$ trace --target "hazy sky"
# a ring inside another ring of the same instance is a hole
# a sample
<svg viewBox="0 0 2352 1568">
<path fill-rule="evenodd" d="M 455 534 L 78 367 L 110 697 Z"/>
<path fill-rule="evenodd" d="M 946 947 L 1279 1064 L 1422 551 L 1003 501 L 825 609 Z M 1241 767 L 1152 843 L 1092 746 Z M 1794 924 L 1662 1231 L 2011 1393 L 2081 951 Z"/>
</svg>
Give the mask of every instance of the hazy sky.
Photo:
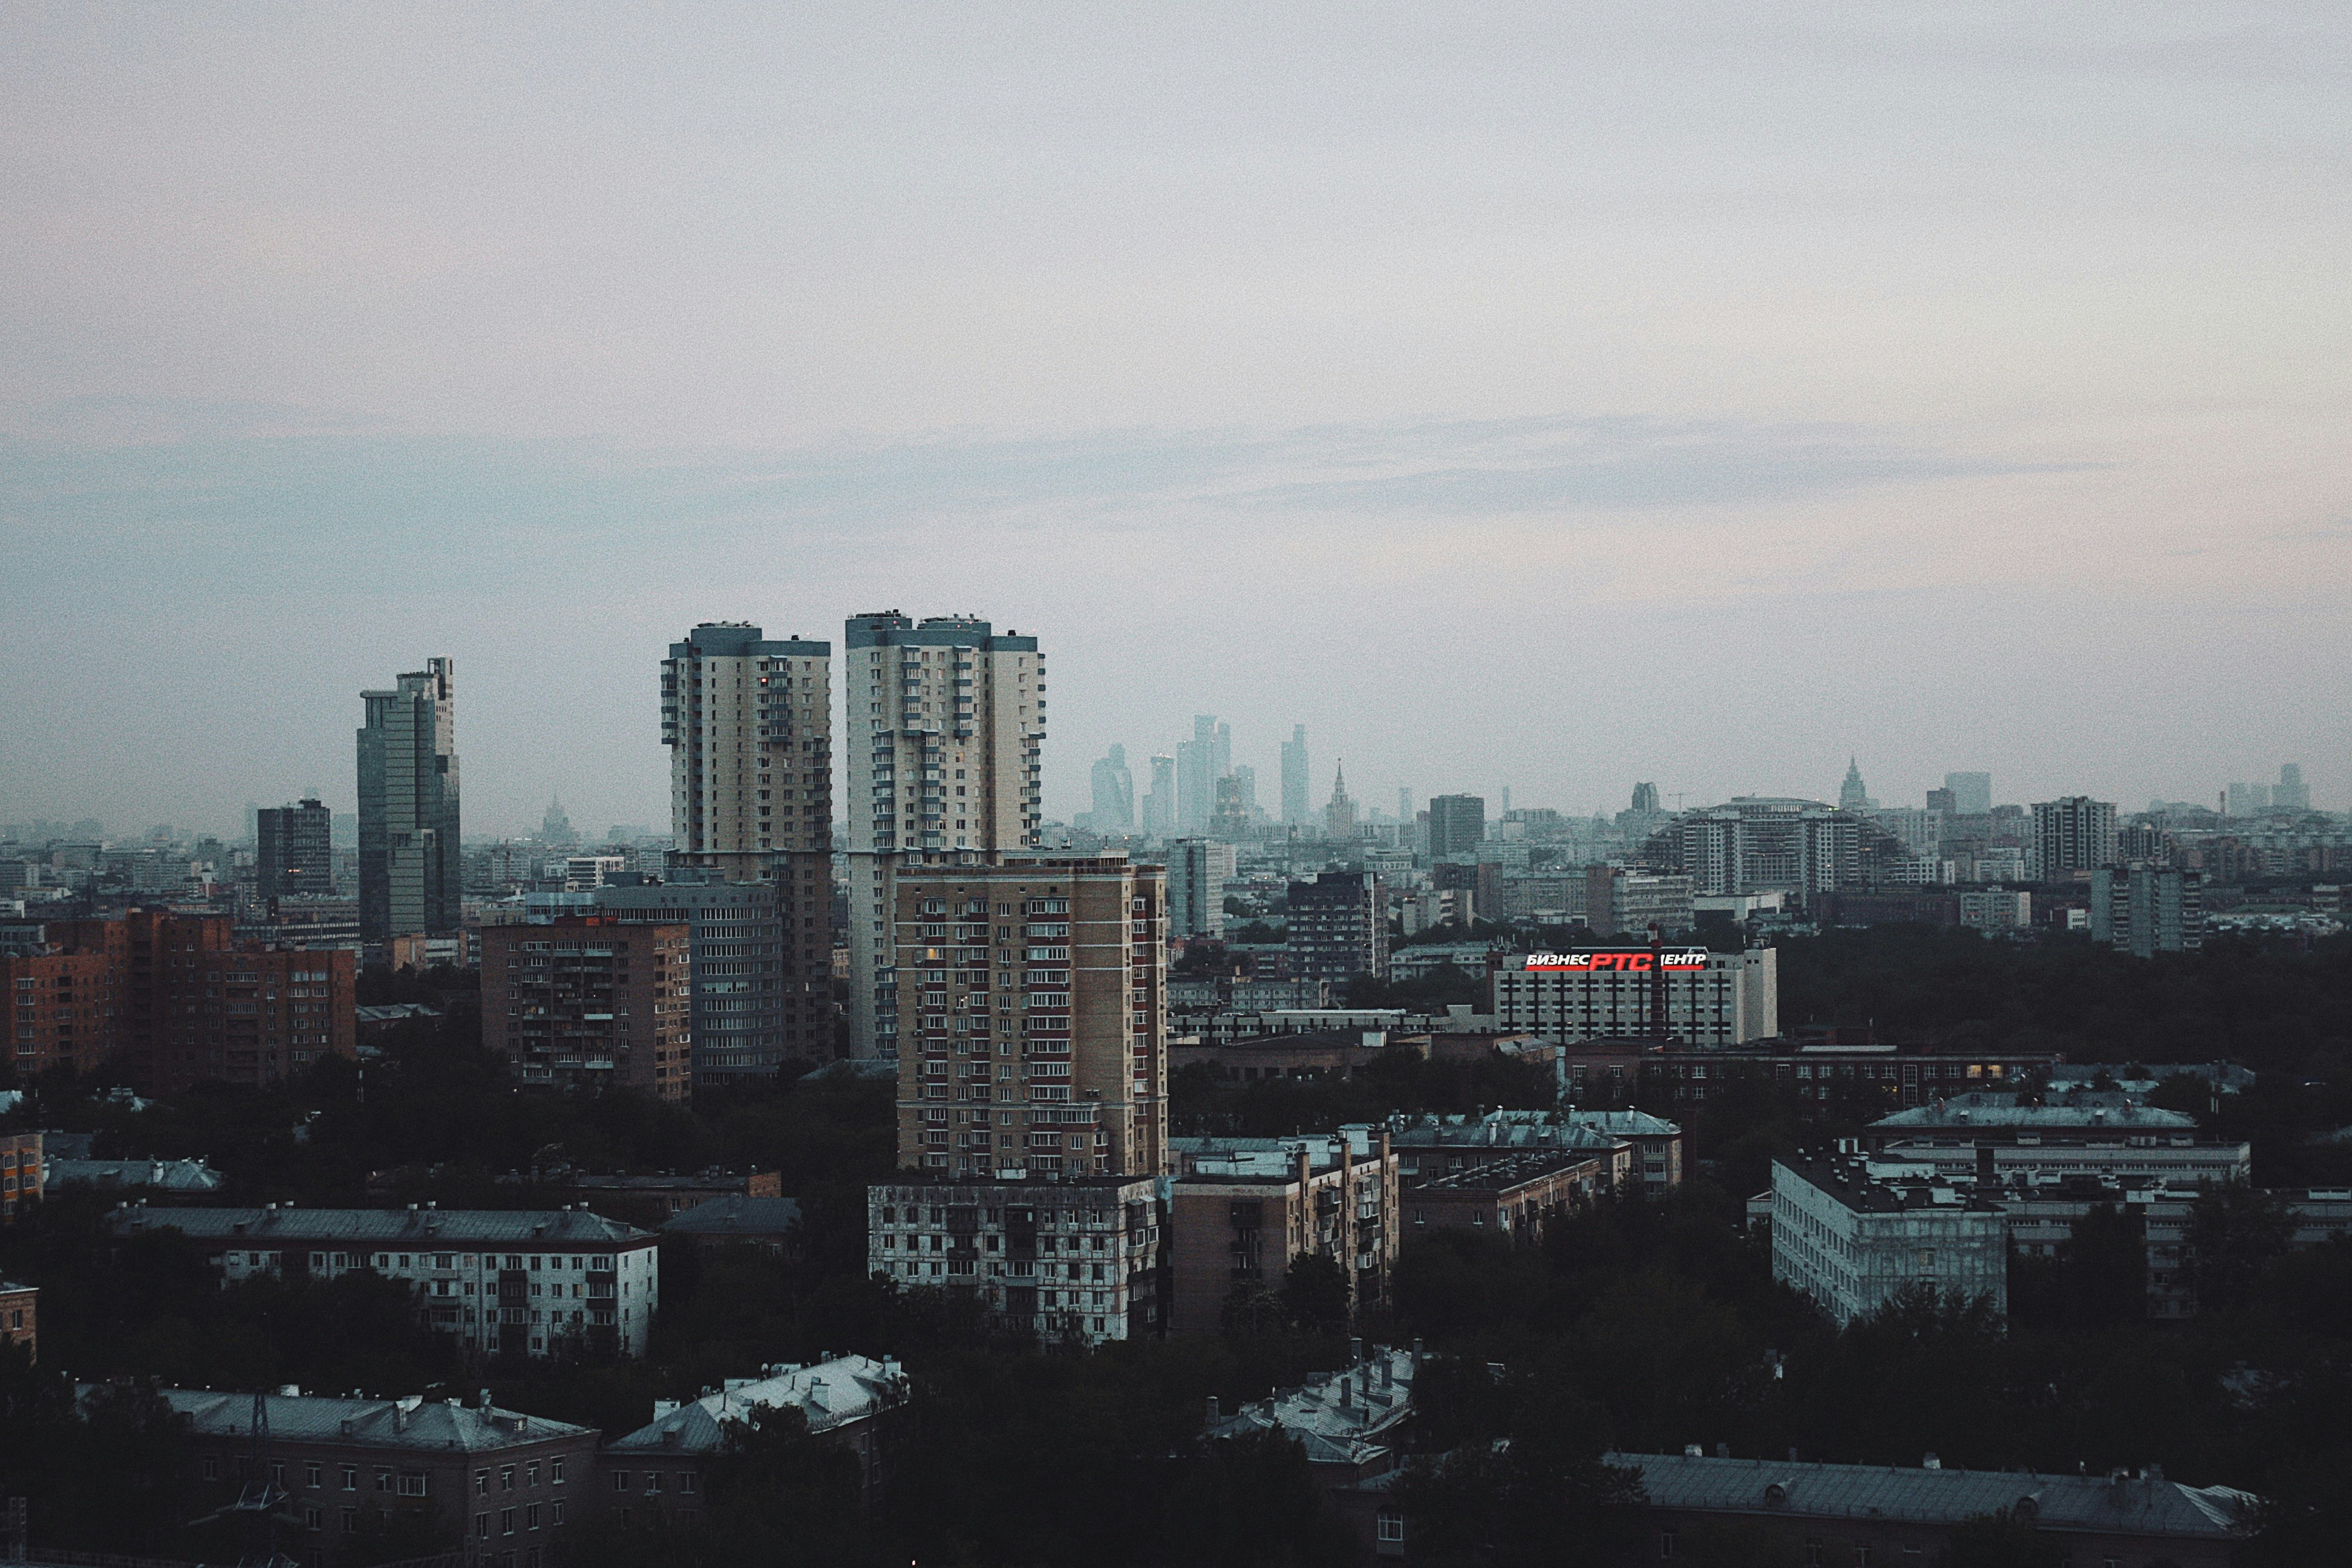
<svg viewBox="0 0 2352 1568">
<path fill-rule="evenodd" d="M 1879 796 L 1913 803 L 1949 768 L 1990 768 L 2000 799 L 2198 797 L 2300 760 L 2322 805 L 2352 793 L 2352 39 L 2342 4 L 1263 5 L 6 5 L 0 29 L 0 813 L 222 827 L 310 785 L 348 809 L 359 691 L 437 654 L 456 658 L 468 832 L 523 831 L 559 790 L 577 824 L 667 823 L 656 663 L 693 621 L 732 618 L 835 640 L 845 613 L 972 611 L 1044 638 L 1052 672 L 1048 811 L 1084 809 L 1087 763 L 1117 740 L 1139 760 L 1216 711 L 1273 797 L 1276 741 L 1306 721 L 1322 796 L 1337 758 L 1367 804 L 1457 789 L 1588 811 L 1653 778 L 1669 796 L 1832 793 L 1852 752 Z"/>
</svg>

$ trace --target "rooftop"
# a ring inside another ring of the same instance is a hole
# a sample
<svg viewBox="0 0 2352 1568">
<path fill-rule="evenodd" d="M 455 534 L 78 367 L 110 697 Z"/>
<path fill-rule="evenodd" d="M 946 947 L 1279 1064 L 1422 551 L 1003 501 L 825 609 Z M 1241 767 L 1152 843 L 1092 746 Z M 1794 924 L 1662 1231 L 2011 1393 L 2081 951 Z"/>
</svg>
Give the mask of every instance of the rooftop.
<svg viewBox="0 0 2352 1568">
<path fill-rule="evenodd" d="M 253 1242 L 337 1241 L 361 1245 L 570 1247 L 653 1244 L 654 1234 L 575 1208 L 552 1211 L 442 1210 L 412 1206 L 404 1210 L 299 1208 L 287 1204 L 256 1208 L 151 1208 L 142 1204 L 121 1205 L 109 1217 L 109 1225 L 119 1233 L 174 1228 L 194 1239 Z"/>
<path fill-rule="evenodd" d="M 400 1450 L 488 1452 L 564 1437 L 593 1436 L 593 1429 L 493 1407 L 463 1405 L 457 1400 L 426 1400 L 416 1394 L 395 1400 L 313 1395 L 281 1390 L 263 1396 L 270 1436 L 277 1443 L 329 1442 Z M 251 1431 L 255 1397 L 250 1392 L 173 1389 L 158 1391 L 176 1413 L 187 1418 L 195 1436 L 244 1440 Z M 84 1396 L 100 1385 L 81 1384 Z"/>
<path fill-rule="evenodd" d="M 1510 1154 L 1426 1181 L 1413 1190 L 1418 1194 L 1439 1192 L 1499 1192 L 1594 1163 L 1594 1155 L 1580 1152 L 1540 1152 Z"/>
<path fill-rule="evenodd" d="M 718 1237 L 773 1237 L 786 1234 L 799 1226 L 802 1213 L 797 1199 L 780 1197 L 751 1197 L 740 1194 L 729 1194 L 708 1201 L 667 1218 L 658 1227 L 663 1234 Z"/>
<path fill-rule="evenodd" d="M 1360 1465 L 1389 1456 L 1389 1447 L 1378 1440 L 1400 1426 L 1412 1413 L 1413 1383 L 1420 1361 L 1416 1352 L 1375 1346 L 1348 1367 L 1249 1404 L 1230 1416 L 1219 1416 L 1213 1409 L 1205 1434 L 1212 1437 L 1229 1437 L 1277 1429 L 1300 1441 L 1311 1463 Z"/>
<path fill-rule="evenodd" d="M 2232 1539 L 2247 1531 L 2253 1495 L 2228 1487 L 2194 1488 L 2167 1480 L 2155 1466 L 2137 1478 L 1810 1463 L 1709 1457 L 1612 1453 L 1605 1458 L 1612 1466 L 1638 1468 L 1651 1507 L 1717 1512 L 1771 1512 L 1815 1518 L 1877 1518 L 1956 1524 L 2006 1510 L 2034 1521 L 2041 1529 L 2161 1535 L 2192 1539 Z"/>
<path fill-rule="evenodd" d="M 56 1158 L 46 1163 L 43 1184 L 53 1189 L 78 1186 L 145 1188 L 181 1193 L 207 1193 L 219 1190 L 223 1180 L 219 1173 L 199 1159 L 157 1160 Z"/>
<path fill-rule="evenodd" d="M 898 1362 L 849 1354 L 803 1366 L 784 1364 L 764 1369 L 761 1378 L 728 1379 L 724 1386 L 689 1403 L 656 1401 L 652 1422 L 607 1445 L 610 1453 L 667 1452 L 709 1453 L 719 1447 L 727 1421 L 748 1419 L 756 1409 L 792 1406 L 802 1410 L 812 1432 L 826 1431 L 874 1415 L 906 1399 L 909 1384 Z"/>
<path fill-rule="evenodd" d="M 2079 1090 L 2039 1103 L 2027 1103 L 2015 1094 L 1972 1091 L 1888 1114 L 1871 1124 L 1874 1130 L 1976 1127 L 2033 1129 L 2128 1128 L 2142 1131 L 2177 1130 L 2193 1132 L 2197 1124 L 2193 1115 L 2147 1106 L 2124 1092 L 2109 1090 Z"/>
<path fill-rule="evenodd" d="M 1979 1194 L 1972 1185 L 1933 1177 L 1878 1172 L 1861 1156 L 1801 1157 L 1774 1163 L 1776 1172 L 1784 1168 L 1855 1213 L 1893 1213 L 1927 1210 L 1997 1212 L 2000 1205 L 1992 1197 Z"/>
</svg>

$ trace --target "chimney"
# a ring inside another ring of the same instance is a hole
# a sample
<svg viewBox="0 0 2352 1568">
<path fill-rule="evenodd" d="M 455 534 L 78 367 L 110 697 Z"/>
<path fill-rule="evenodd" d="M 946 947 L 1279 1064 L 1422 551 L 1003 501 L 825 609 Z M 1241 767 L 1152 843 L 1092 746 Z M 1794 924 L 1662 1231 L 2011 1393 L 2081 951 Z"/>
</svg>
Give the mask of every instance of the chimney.
<svg viewBox="0 0 2352 1568">
<path fill-rule="evenodd" d="M 1934 1452 L 1927 1452 L 1924 1457 L 1922 1468 L 1927 1470 L 1939 1470 L 1941 1467 L 1938 1455 Z"/>
<path fill-rule="evenodd" d="M 1715 1457 L 1718 1458 L 1730 1458 L 1728 1445 L 1725 1442 L 1717 1442 L 1715 1447 Z"/>
<path fill-rule="evenodd" d="M 1205 1406 L 1205 1423 L 1211 1426 L 1216 1425 L 1220 1419 L 1220 1405 L 1218 1396 L 1213 1394 L 1206 1396 Z"/>
<path fill-rule="evenodd" d="M 1350 1366 L 1361 1363 L 1364 1358 L 1364 1344 L 1361 1337 L 1351 1337 L 1349 1342 L 1350 1356 Z"/>
<path fill-rule="evenodd" d="M 1685 1458 L 1704 1458 L 1704 1450 L 1702 1445 L 1695 1443 L 1685 1445 L 1683 1451 Z"/>
</svg>

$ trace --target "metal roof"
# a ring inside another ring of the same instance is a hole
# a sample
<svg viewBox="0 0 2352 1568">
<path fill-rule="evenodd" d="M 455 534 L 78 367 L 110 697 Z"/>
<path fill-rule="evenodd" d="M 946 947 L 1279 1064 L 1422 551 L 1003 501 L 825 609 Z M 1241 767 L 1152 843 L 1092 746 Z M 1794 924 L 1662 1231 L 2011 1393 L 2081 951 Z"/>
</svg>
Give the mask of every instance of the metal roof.
<svg viewBox="0 0 2352 1568">
<path fill-rule="evenodd" d="M 1413 1381 L 1420 1361 L 1412 1352 L 1374 1346 L 1351 1366 L 1247 1405 L 1235 1414 L 1212 1422 L 1206 1429 L 1210 1437 L 1227 1437 L 1276 1429 L 1301 1442 L 1311 1463 L 1360 1465 L 1389 1451 L 1381 1441 L 1412 1415 Z"/>
<path fill-rule="evenodd" d="M 313 1242 L 366 1246 L 542 1247 L 653 1246 L 654 1234 L 575 1208 L 554 1211 L 305 1209 L 285 1205 L 257 1208 L 152 1208 L 125 1204 L 109 1215 L 109 1225 L 120 1234 L 150 1229 L 177 1229 L 193 1239 L 289 1245 Z"/>
<path fill-rule="evenodd" d="M 222 1186 L 222 1176 L 203 1160 L 110 1160 L 58 1158 L 47 1161 L 44 1173 L 44 1185 L 52 1189 L 77 1186 L 110 1186 L 124 1188 L 152 1188 L 177 1192 L 212 1192 Z"/>
<path fill-rule="evenodd" d="M 740 1194 L 729 1194 L 707 1201 L 673 1215 L 662 1223 L 658 1229 L 667 1234 L 759 1237 L 780 1236 L 799 1226 L 802 1213 L 797 1199 L 780 1197 L 751 1197 Z"/>
<path fill-rule="evenodd" d="M 560 1438 L 593 1436 L 591 1428 L 492 1407 L 465 1406 L 455 1399 L 428 1401 L 414 1395 L 395 1400 L 280 1394 L 264 1395 L 270 1436 L 276 1442 L 321 1442 L 399 1451 L 488 1453 Z M 196 1436 L 243 1439 L 250 1433 L 254 1397 L 250 1392 L 166 1388 L 158 1392 L 175 1412 L 186 1417 Z M 82 1384 L 79 1392 L 85 1397 L 102 1384 Z"/>
<path fill-rule="evenodd" d="M 2231 1539 L 2245 1531 L 2253 1495 L 2227 1487 L 2194 1488 L 2167 1480 L 2155 1466 L 2137 1478 L 1790 1462 L 1713 1457 L 1612 1453 L 1604 1458 L 1612 1466 L 1638 1468 L 1651 1507 L 1717 1512 L 1776 1513 L 1818 1518 L 1877 1518 L 1941 1524 L 1959 1523 L 2004 1510 L 2032 1515 L 2042 1529 L 2213 1539 Z"/>
<path fill-rule="evenodd" d="M 909 1384 L 898 1362 L 850 1354 L 803 1366 L 779 1366 L 761 1379 L 729 1379 L 724 1388 L 681 1405 L 657 1401 L 655 1420 L 607 1445 L 607 1453 L 710 1453 L 720 1447 L 726 1422 L 746 1420 L 755 1409 L 792 1405 L 802 1410 L 812 1432 L 823 1432 L 866 1418 L 906 1399 Z"/>
<path fill-rule="evenodd" d="M 2014 1094 L 1972 1091 L 1889 1114 L 1872 1123 L 1873 1129 L 1948 1128 L 1970 1127 L 2165 1130 L 2195 1131 L 2196 1118 L 2185 1113 L 2147 1106 L 2120 1092 L 2083 1090 L 2041 1105 L 2022 1104 Z"/>
</svg>

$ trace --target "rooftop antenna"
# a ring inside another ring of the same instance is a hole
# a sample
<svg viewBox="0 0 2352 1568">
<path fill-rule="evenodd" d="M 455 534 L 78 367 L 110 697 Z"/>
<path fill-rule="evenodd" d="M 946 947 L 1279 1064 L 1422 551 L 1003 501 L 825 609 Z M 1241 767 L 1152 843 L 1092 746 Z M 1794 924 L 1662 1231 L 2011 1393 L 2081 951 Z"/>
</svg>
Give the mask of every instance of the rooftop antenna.
<svg viewBox="0 0 2352 1568">
<path fill-rule="evenodd" d="M 300 1523 L 292 1510 L 290 1494 L 277 1483 L 271 1466 L 271 1441 L 265 1391 L 257 1389 L 253 1397 L 247 1469 L 237 1499 L 221 1509 L 191 1523 L 197 1525 L 231 1519 L 238 1521 L 242 1540 L 238 1568 L 299 1568 L 293 1559 L 278 1550 L 278 1532 L 281 1524 L 290 1529 Z"/>
</svg>

